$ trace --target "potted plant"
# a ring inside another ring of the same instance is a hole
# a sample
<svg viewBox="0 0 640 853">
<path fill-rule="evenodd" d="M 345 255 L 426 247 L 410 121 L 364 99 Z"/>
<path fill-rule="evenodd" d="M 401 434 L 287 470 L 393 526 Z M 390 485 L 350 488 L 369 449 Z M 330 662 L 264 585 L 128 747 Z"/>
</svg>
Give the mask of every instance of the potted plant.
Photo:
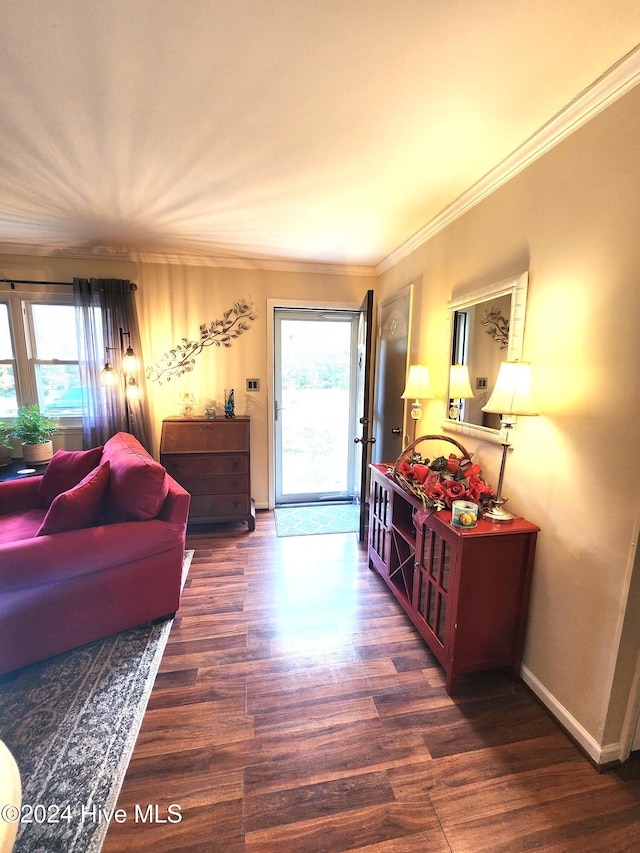
<svg viewBox="0 0 640 853">
<path fill-rule="evenodd" d="M 3 467 L 11 463 L 11 453 L 13 449 L 11 439 L 13 432 L 13 426 L 5 422 L 0 422 L 0 467 Z"/>
<path fill-rule="evenodd" d="M 12 437 L 21 441 L 24 463 L 32 465 L 39 465 L 48 462 L 53 454 L 51 436 L 57 433 L 57 427 L 55 423 L 41 412 L 37 403 L 19 407 L 12 431 Z"/>
</svg>

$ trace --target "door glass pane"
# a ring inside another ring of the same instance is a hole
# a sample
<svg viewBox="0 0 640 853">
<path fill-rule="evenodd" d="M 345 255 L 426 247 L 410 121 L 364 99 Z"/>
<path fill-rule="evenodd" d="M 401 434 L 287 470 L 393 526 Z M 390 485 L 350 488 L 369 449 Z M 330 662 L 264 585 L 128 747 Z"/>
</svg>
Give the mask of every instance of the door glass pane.
<svg viewBox="0 0 640 853">
<path fill-rule="evenodd" d="M 443 540 L 442 545 L 442 570 L 440 582 L 444 590 L 448 592 L 449 580 L 450 559 L 451 551 L 449 544 Z"/>
<path fill-rule="evenodd" d="M 312 320 L 281 318 L 280 325 L 281 398 L 279 416 L 281 423 L 281 482 L 279 492 L 282 497 L 309 495 L 346 495 L 353 480 L 352 465 L 353 454 L 352 333 L 352 321 L 326 319 Z"/>
<path fill-rule="evenodd" d="M 440 606 L 439 621 L 437 633 L 438 638 L 443 645 L 445 641 L 446 612 L 447 602 L 446 597 L 442 596 L 440 598 Z"/>
<path fill-rule="evenodd" d="M 430 532 L 431 548 L 431 558 L 428 565 L 431 576 L 438 579 L 438 574 L 440 563 L 442 540 L 432 532 Z"/>
</svg>

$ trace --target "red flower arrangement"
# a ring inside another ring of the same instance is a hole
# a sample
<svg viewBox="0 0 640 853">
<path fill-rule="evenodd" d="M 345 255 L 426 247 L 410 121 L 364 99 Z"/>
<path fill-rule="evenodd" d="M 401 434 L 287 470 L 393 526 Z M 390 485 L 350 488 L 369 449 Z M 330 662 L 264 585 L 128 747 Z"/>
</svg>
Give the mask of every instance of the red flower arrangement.
<svg viewBox="0 0 640 853">
<path fill-rule="evenodd" d="M 446 508 L 450 510 L 453 500 L 466 500 L 478 504 L 481 508 L 489 505 L 495 496 L 493 488 L 483 479 L 481 467 L 473 462 L 469 456 L 457 456 L 451 453 L 448 458 L 441 456 L 432 460 L 424 459 L 419 453 L 414 453 L 411 459 L 400 461 L 395 468 L 386 474 L 391 477 L 395 476 L 403 487 L 422 500 L 424 508 L 432 508 L 438 511 Z"/>
</svg>

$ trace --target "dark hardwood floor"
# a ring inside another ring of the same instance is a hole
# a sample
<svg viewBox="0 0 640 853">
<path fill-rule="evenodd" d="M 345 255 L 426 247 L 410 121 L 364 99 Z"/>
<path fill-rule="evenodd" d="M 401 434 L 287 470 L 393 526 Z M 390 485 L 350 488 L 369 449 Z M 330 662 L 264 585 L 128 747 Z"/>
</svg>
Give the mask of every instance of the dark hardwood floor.
<svg viewBox="0 0 640 853">
<path fill-rule="evenodd" d="M 512 683 L 501 673 L 486 673 L 463 679 L 455 700 L 446 695 L 442 670 L 376 574 L 368 569 L 365 549 L 358 546 L 354 533 L 277 539 L 272 513 L 258 513 L 255 533 L 215 527 L 189 533 L 187 545 L 196 550 L 180 610 L 175 621 L 118 803 L 130 817 L 138 806 L 158 805 L 158 822 L 112 823 L 102 853 L 219 851 L 223 853 L 339 853 L 345 851 L 379 853 L 509 853 L 611 853 L 640 850 L 640 762 L 634 758 L 618 769 L 599 775 L 521 683 Z M 170 804 L 180 805 L 180 822 L 167 822 Z"/>
</svg>

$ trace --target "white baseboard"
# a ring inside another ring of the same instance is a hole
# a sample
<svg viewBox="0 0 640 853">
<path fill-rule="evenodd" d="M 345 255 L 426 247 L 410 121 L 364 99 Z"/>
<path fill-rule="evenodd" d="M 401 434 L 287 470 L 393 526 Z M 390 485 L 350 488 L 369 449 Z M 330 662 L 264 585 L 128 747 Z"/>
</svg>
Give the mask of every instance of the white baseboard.
<svg viewBox="0 0 640 853">
<path fill-rule="evenodd" d="M 620 743 L 600 745 L 553 695 L 545 687 L 523 663 L 520 674 L 525 683 L 547 708 L 565 730 L 592 761 L 597 765 L 604 765 L 622 760 L 622 749 Z"/>
</svg>

